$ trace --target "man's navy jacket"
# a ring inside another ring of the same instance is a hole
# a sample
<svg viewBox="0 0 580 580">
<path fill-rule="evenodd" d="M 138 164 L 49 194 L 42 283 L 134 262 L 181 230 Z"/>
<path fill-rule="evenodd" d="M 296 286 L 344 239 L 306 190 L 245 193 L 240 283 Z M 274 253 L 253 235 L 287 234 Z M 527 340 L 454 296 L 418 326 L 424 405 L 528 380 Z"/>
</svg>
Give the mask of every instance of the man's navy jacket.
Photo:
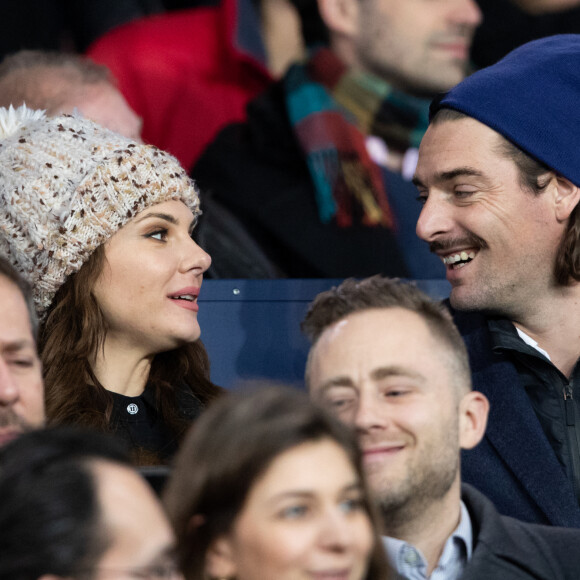
<svg viewBox="0 0 580 580">
<path fill-rule="evenodd" d="M 492 341 L 485 316 L 480 314 L 455 311 L 451 309 L 456 323 L 465 341 L 469 355 L 474 389 L 484 393 L 490 401 L 490 411 L 485 437 L 476 448 L 462 453 L 462 480 L 474 486 L 491 499 L 500 513 L 530 522 L 580 528 L 580 508 L 572 486 L 547 439 L 537 418 L 525 390 L 522 386 L 516 369 L 507 356 L 492 352 Z"/>
</svg>

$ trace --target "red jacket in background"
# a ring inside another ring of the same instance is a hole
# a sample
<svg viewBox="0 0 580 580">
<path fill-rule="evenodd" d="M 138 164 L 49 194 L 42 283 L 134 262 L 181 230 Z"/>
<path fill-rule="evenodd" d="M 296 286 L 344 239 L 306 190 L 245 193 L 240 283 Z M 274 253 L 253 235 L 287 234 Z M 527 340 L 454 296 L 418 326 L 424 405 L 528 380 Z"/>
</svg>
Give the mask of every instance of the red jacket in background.
<svg viewBox="0 0 580 580">
<path fill-rule="evenodd" d="M 249 0 L 223 0 L 219 6 L 200 7 L 143 18 L 121 26 L 104 35 L 91 46 L 87 53 L 93 60 L 107 66 L 117 80 L 120 89 L 131 106 L 143 120 L 142 139 L 174 154 L 185 168 L 189 169 L 221 128 L 232 122 L 245 120 L 245 104 L 265 89 L 272 79 L 266 67 L 258 17 Z"/>
</svg>

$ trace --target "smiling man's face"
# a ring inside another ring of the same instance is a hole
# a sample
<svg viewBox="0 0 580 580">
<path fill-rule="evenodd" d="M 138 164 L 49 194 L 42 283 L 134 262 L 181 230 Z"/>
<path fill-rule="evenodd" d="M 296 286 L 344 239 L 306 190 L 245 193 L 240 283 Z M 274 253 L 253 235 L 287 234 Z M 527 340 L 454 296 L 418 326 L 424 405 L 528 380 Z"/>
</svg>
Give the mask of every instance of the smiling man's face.
<svg viewBox="0 0 580 580">
<path fill-rule="evenodd" d="M 566 225 L 558 219 L 554 205 L 553 183 L 549 182 L 543 193 L 536 194 L 523 188 L 516 163 L 502 152 L 500 135 L 485 125 L 468 117 L 463 119 L 441 121 L 430 126 L 421 144 L 418 163 L 414 180 L 424 205 L 417 224 L 417 233 L 446 264 L 447 278 L 451 284 L 451 304 L 458 309 L 487 311 L 517 319 L 523 307 L 528 308 L 538 296 L 545 296 L 554 282 L 554 267 L 557 250 Z"/>
<path fill-rule="evenodd" d="M 452 487 L 459 485 L 459 402 L 462 392 L 458 385 L 456 363 L 448 345 L 434 337 L 428 326 L 418 314 L 402 308 L 380 308 L 354 313 L 327 328 L 315 344 L 309 360 L 309 385 L 311 396 L 343 421 L 356 429 L 364 455 L 365 468 L 371 490 L 382 505 L 383 513 L 410 509 L 446 496 Z"/>
</svg>

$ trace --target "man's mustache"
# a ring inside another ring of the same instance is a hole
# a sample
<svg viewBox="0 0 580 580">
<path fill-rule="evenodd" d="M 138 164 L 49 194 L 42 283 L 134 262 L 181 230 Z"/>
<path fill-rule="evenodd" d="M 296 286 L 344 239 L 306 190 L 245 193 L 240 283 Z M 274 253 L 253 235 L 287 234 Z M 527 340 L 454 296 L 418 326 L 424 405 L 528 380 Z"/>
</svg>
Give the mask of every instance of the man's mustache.
<svg viewBox="0 0 580 580">
<path fill-rule="evenodd" d="M 442 253 L 459 247 L 464 248 L 486 249 L 489 245 L 482 238 L 472 233 L 466 233 L 464 236 L 460 237 L 445 239 L 439 239 L 430 243 L 429 246 L 430 251 L 434 253 L 437 252 Z"/>
</svg>

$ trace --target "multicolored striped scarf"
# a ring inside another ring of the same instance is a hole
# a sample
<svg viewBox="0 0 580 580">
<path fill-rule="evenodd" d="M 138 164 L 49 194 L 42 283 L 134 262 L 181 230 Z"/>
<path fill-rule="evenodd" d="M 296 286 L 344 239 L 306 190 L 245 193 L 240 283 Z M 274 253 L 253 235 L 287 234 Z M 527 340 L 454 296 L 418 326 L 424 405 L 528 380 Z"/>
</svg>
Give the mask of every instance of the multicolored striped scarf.
<svg viewBox="0 0 580 580">
<path fill-rule="evenodd" d="M 393 227 L 394 223 L 380 169 L 369 157 L 365 141 L 367 135 L 375 135 L 382 138 L 391 150 L 403 152 L 412 147 L 418 147 L 428 124 L 429 100 L 410 96 L 395 89 L 383 80 L 365 73 L 349 70 L 329 49 L 323 48 L 318 50 L 306 64 L 292 65 L 284 79 L 288 114 L 296 136 L 304 152 L 316 192 L 316 200 L 321 221 L 328 224 L 333 218 L 340 227 L 347 227 L 356 222 L 369 226 Z"/>
</svg>

